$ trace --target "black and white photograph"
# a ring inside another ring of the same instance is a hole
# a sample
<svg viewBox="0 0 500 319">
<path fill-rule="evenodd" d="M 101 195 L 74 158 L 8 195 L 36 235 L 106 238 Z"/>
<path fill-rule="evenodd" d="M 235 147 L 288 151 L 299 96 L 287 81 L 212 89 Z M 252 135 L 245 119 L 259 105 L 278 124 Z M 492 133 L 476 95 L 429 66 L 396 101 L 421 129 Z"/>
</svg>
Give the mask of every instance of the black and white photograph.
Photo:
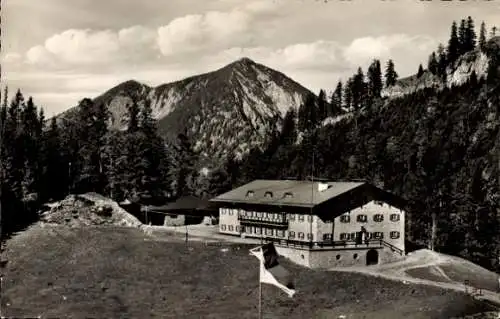
<svg viewBox="0 0 500 319">
<path fill-rule="evenodd" d="M 500 319 L 500 0 L 2 0 L 0 9 L 0 318 L 58 318 L 317 319 Z"/>
</svg>

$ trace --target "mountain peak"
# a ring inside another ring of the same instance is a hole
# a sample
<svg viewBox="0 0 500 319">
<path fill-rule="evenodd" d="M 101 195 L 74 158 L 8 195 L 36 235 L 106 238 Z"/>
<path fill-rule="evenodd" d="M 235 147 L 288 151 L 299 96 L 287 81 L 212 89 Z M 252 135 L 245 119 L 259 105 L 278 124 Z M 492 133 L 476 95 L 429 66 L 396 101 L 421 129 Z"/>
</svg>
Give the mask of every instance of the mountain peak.
<svg viewBox="0 0 500 319">
<path fill-rule="evenodd" d="M 243 57 L 235 61 L 235 63 L 246 64 L 255 64 L 255 62 L 251 59 L 247 57 Z"/>
<path fill-rule="evenodd" d="M 256 62 L 251 59 L 247 57 L 243 57 L 229 64 L 228 67 L 233 68 L 244 67 L 248 67 L 256 65 Z"/>
</svg>

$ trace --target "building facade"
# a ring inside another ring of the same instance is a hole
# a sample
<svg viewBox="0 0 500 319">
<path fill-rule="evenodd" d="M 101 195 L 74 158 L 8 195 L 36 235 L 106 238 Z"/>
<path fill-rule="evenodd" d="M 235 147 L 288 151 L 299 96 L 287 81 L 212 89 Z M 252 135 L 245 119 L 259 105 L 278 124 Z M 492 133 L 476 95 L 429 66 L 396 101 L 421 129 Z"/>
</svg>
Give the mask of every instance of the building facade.
<svg viewBox="0 0 500 319">
<path fill-rule="evenodd" d="M 299 263 L 307 266 L 324 268 L 350 265 L 373 264 L 391 261 L 405 255 L 405 213 L 403 209 L 404 203 L 392 195 L 371 185 L 364 183 L 316 183 L 304 181 L 268 181 L 258 180 L 215 198 L 213 201 L 218 204 L 220 217 L 219 232 L 223 234 L 260 239 L 264 242 L 274 241 L 279 252 Z"/>
</svg>

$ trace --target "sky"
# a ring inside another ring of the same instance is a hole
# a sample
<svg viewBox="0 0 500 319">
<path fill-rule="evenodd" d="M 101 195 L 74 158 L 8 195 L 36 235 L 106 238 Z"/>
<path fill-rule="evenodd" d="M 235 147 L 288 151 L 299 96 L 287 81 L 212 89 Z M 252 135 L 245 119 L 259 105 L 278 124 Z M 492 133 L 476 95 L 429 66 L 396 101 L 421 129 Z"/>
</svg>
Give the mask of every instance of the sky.
<svg viewBox="0 0 500 319">
<path fill-rule="evenodd" d="M 324 89 L 328 92 L 334 89 L 339 79 L 345 79 L 354 73 L 360 65 L 365 71 L 371 60 L 378 57 L 384 65 L 390 57 L 394 60 L 397 71 L 401 77 L 415 73 L 420 62 L 425 68 L 429 54 L 441 43 L 446 44 L 449 37 L 451 23 L 470 16 L 475 20 L 477 32 L 483 20 L 489 31 L 493 25 L 500 27 L 500 1 L 472 0 L 464 1 L 376 0 L 107 0 L 2 0 L 2 50 L 0 57 L 2 72 L 2 87 L 8 85 L 11 95 L 19 88 L 27 96 L 32 96 L 36 104 L 43 107 L 49 117 L 74 106 L 85 97 L 93 98 L 122 82 L 132 79 L 154 86 L 217 69 L 242 57 L 246 57 L 282 72 L 314 92 Z"/>
</svg>

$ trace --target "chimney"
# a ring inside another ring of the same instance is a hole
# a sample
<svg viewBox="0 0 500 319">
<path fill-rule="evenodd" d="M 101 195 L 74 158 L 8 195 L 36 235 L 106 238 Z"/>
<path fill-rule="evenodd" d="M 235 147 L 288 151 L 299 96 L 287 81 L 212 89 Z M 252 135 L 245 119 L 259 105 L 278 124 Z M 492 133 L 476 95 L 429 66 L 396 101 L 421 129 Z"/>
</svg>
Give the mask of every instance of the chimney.
<svg viewBox="0 0 500 319">
<path fill-rule="evenodd" d="M 325 183 L 320 183 L 322 182 L 318 183 L 318 191 L 321 192 L 322 192 L 328 189 L 329 187 L 329 185 Z"/>
</svg>

